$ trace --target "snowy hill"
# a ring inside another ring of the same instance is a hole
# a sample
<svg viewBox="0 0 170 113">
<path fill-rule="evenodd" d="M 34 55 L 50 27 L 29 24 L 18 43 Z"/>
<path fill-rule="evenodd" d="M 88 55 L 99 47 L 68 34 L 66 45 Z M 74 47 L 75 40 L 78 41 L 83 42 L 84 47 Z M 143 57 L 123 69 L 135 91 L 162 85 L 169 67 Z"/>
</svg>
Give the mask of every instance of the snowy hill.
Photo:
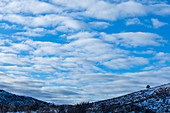
<svg viewBox="0 0 170 113">
<path fill-rule="evenodd" d="M 110 99 L 102 101 L 92 103 L 92 107 L 90 108 L 89 109 L 93 111 L 101 109 L 109 110 L 110 108 L 112 112 L 129 111 L 137 111 L 137 110 L 145 112 L 147 111 L 154 112 L 170 112 L 170 83 L 168 84 L 167 84 L 151 88 L 145 89 L 147 90 L 143 90 L 129 94 L 115 98 Z"/>
<path fill-rule="evenodd" d="M 7 92 L 3 90 L 0 90 L 0 105 L 48 105 L 48 103 L 46 102 L 41 101 L 33 98 L 32 97 L 20 96 Z"/>
</svg>

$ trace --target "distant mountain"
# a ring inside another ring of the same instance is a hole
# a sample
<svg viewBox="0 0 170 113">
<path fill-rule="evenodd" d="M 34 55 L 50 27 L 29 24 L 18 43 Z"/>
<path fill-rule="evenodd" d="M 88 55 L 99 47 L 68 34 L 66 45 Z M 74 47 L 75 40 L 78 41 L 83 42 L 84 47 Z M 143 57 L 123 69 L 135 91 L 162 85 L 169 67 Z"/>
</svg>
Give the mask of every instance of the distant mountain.
<svg viewBox="0 0 170 113">
<path fill-rule="evenodd" d="M 21 96 L 16 95 L 3 90 L 0 90 L 0 105 L 2 106 L 3 105 L 7 106 L 8 105 L 48 105 L 49 103 L 38 100 L 31 97 Z"/>
</svg>

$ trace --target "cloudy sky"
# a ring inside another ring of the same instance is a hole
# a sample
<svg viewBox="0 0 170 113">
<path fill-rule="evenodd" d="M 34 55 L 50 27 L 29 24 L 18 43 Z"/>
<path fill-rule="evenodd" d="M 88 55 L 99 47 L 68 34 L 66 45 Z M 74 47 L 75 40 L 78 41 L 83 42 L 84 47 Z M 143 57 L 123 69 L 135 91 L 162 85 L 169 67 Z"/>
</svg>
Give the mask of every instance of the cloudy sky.
<svg viewBox="0 0 170 113">
<path fill-rule="evenodd" d="M 148 84 L 155 86 L 168 83 L 170 79 L 170 7 L 170 2 L 167 0 L 0 0 L 0 88 L 16 94 L 29 96 L 58 104 L 72 104 L 89 101 L 91 102 L 110 98 L 122 95 L 143 89 Z"/>
</svg>

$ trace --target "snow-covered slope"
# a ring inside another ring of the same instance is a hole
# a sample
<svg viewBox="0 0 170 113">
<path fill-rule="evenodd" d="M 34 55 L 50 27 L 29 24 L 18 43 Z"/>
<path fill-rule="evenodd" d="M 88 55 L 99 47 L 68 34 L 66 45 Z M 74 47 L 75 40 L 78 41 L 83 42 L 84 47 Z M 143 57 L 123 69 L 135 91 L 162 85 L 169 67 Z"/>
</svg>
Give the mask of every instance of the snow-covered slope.
<svg viewBox="0 0 170 113">
<path fill-rule="evenodd" d="M 0 90 L 0 105 L 46 105 L 49 103 L 41 101 L 33 98 L 32 97 L 20 96 L 10 93 L 7 92 L 3 90 Z"/>
<path fill-rule="evenodd" d="M 143 90 L 126 95 L 119 97 L 106 100 L 97 102 L 94 102 L 91 108 L 89 109 L 101 109 L 101 107 L 105 107 L 105 108 L 109 106 L 111 110 L 113 108 L 117 110 L 119 109 L 124 110 L 129 109 L 133 107 L 135 108 L 133 109 L 140 109 L 142 108 L 146 110 L 152 110 L 154 112 L 162 112 L 169 111 L 170 113 L 170 83 L 168 84 L 167 84 L 151 88 L 149 88 L 145 90 Z"/>
</svg>

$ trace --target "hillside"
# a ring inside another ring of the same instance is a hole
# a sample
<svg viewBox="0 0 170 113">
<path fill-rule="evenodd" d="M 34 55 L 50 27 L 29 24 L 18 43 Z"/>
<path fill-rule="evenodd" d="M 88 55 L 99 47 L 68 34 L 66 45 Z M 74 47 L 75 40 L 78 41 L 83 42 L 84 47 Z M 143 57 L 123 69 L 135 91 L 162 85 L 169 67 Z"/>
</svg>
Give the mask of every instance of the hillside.
<svg viewBox="0 0 170 113">
<path fill-rule="evenodd" d="M 137 110 L 141 111 L 146 112 L 147 110 L 151 112 L 162 112 L 169 111 L 170 113 L 170 83 L 168 84 L 167 84 L 151 88 L 150 88 L 136 92 L 122 96 L 115 98 L 110 99 L 97 102 L 92 103 L 92 107 L 88 109 L 90 109 L 91 111 L 100 110 L 98 109 L 107 110 L 112 109 L 110 110 L 114 112 L 127 111 L 137 111 Z"/>
<path fill-rule="evenodd" d="M 46 102 L 41 101 L 33 98 L 32 97 L 20 96 L 13 94 L 3 90 L 0 90 L 0 105 L 48 105 L 48 103 Z"/>
</svg>

